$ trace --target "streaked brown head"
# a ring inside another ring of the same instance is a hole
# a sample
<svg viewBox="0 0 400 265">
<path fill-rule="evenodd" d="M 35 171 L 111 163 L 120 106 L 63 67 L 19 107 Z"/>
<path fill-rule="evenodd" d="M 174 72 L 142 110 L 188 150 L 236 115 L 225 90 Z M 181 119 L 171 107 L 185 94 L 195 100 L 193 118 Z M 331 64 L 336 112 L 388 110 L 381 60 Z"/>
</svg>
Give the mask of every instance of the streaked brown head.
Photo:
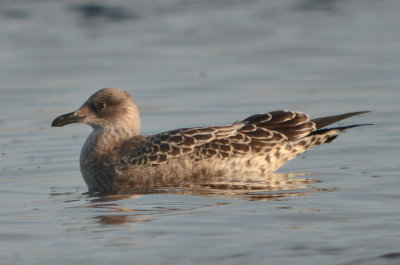
<svg viewBox="0 0 400 265">
<path fill-rule="evenodd" d="M 132 127 L 138 134 L 140 130 L 140 117 L 139 112 L 132 96 L 125 91 L 115 88 L 105 88 L 98 91 L 94 94 L 76 111 L 59 116 L 51 124 L 52 127 L 59 127 L 73 123 L 85 123 L 95 128 L 120 128 L 118 127 L 128 128 Z"/>
</svg>

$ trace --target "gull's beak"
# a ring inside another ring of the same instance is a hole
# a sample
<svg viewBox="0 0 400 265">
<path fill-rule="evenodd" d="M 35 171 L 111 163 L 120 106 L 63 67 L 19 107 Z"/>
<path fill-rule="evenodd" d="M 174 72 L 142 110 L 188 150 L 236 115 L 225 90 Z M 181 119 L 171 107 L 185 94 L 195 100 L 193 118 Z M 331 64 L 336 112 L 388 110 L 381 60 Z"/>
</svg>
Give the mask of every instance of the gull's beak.
<svg viewBox="0 0 400 265">
<path fill-rule="evenodd" d="M 78 112 L 72 112 L 60 116 L 58 117 L 52 122 L 51 127 L 60 127 L 69 124 L 74 123 L 78 123 L 83 121 L 85 117 L 86 116 L 81 116 L 76 113 Z"/>
</svg>

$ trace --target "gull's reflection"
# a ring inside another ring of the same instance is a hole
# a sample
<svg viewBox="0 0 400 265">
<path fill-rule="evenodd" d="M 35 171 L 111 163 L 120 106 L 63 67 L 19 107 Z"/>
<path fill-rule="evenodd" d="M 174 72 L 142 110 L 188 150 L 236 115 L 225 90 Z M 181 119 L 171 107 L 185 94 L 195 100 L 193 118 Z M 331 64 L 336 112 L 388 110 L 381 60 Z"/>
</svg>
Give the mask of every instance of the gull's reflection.
<svg viewBox="0 0 400 265">
<path fill-rule="evenodd" d="M 215 206 L 232 203 L 231 199 L 254 200 L 283 200 L 288 197 L 301 196 L 307 195 L 314 192 L 327 191 L 329 190 L 318 188 L 313 185 L 316 181 L 304 173 L 273 173 L 267 177 L 263 177 L 247 179 L 241 179 L 221 178 L 212 180 L 203 180 L 196 183 L 183 184 L 178 187 L 159 187 L 152 190 L 140 191 L 134 191 L 130 194 L 107 195 L 107 196 L 92 195 L 89 198 L 90 203 L 84 207 L 94 208 L 98 215 L 90 217 L 101 225 L 120 225 L 128 223 L 143 222 L 147 222 L 164 215 L 186 214 L 203 207 Z M 212 197 L 228 201 L 220 201 L 209 204 L 201 204 L 190 202 L 185 202 L 185 199 L 178 203 L 165 202 L 165 201 L 146 203 L 138 203 L 137 199 L 146 194 L 169 194 Z"/>
<path fill-rule="evenodd" d="M 100 215 L 93 218 L 95 220 L 100 224 L 103 225 L 119 225 L 127 223 L 143 222 L 147 222 L 152 220 L 149 216 L 134 214 L 136 215 L 128 215 L 124 214 L 126 215 Z"/>
<path fill-rule="evenodd" d="M 162 193 L 191 195 L 196 196 L 205 196 L 218 197 L 225 196 L 229 199 L 233 198 L 248 199 L 271 199 L 281 197 L 304 195 L 318 190 L 310 184 L 318 182 L 310 177 L 306 177 L 310 174 L 304 173 L 272 173 L 267 176 L 253 176 L 250 178 L 238 178 L 222 177 L 210 179 L 201 179 L 194 182 L 183 183 L 179 185 L 164 185 L 142 190 L 126 190 L 120 193 L 111 195 L 91 194 L 92 202 L 103 202 L 120 200 L 130 198 L 136 198 L 144 194 L 158 194 Z"/>
<path fill-rule="evenodd" d="M 233 179 L 225 177 L 210 181 L 206 181 L 194 184 L 191 188 L 193 191 L 199 195 L 208 196 L 219 196 L 217 195 L 230 196 L 233 198 L 248 199 L 257 199 L 259 200 L 290 196 L 296 196 L 303 195 L 313 190 L 310 184 L 315 183 L 314 179 L 306 177 L 307 174 L 303 173 L 271 173 L 270 175 L 261 177 L 253 176 L 247 179 Z"/>
</svg>

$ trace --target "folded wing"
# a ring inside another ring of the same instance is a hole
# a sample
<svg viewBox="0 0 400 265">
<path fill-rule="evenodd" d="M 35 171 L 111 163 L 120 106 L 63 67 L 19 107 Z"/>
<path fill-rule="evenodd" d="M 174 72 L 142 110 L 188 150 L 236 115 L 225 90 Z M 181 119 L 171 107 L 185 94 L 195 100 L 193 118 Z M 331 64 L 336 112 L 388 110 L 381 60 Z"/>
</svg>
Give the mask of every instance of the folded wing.
<svg viewBox="0 0 400 265">
<path fill-rule="evenodd" d="M 133 165 L 152 166 L 167 163 L 169 159 L 177 158 L 183 155 L 188 155 L 197 160 L 215 157 L 222 159 L 238 155 L 243 155 L 247 153 L 252 153 L 266 152 L 270 149 L 287 141 L 293 141 L 299 139 L 308 135 L 317 129 L 315 125 L 306 114 L 290 111 L 276 111 L 271 113 L 253 115 L 235 124 L 226 126 L 186 128 L 170 131 L 148 137 L 142 141 L 133 152 L 123 158 L 123 162 Z"/>
</svg>

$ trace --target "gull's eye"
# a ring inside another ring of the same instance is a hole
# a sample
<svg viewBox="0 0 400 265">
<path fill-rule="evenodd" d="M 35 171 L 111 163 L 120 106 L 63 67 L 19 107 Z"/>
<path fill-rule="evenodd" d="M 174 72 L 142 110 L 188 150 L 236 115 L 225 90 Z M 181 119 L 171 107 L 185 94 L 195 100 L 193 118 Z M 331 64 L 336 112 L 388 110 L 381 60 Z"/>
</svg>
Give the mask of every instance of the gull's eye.
<svg viewBox="0 0 400 265">
<path fill-rule="evenodd" d="M 99 103 L 99 108 L 101 109 L 105 109 L 107 106 L 108 105 L 104 102 L 100 102 L 102 103 Z"/>
</svg>

